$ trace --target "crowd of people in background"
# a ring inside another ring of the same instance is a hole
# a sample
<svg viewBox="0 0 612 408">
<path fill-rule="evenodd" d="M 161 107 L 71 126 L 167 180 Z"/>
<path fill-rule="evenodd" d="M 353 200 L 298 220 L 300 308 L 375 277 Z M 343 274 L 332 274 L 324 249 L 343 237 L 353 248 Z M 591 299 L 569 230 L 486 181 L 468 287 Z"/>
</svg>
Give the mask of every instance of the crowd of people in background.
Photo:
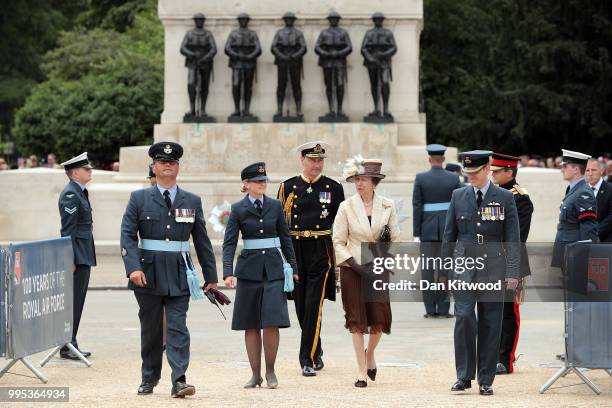
<svg viewBox="0 0 612 408">
<path fill-rule="evenodd" d="M 18 157 L 14 165 L 11 166 L 5 158 L 0 157 L 0 171 L 7 170 L 39 168 L 43 168 L 60 169 L 61 167 L 58 162 L 57 156 L 53 153 L 46 154 L 46 159 L 39 160 L 38 156 L 33 154 L 27 157 Z M 119 172 L 119 161 L 114 162 L 106 163 L 101 164 L 98 168 L 105 170 L 109 170 Z"/>
</svg>

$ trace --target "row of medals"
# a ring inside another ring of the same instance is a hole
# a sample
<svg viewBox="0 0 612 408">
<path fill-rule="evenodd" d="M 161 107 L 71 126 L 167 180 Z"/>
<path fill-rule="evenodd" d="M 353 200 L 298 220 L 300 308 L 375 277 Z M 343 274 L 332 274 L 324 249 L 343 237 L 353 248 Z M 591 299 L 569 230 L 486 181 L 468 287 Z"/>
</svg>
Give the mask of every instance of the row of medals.
<svg viewBox="0 0 612 408">
<path fill-rule="evenodd" d="M 498 206 L 500 207 L 483 207 L 481 210 L 481 219 L 485 221 L 489 221 L 501 220 L 505 220 L 504 207 Z"/>
</svg>

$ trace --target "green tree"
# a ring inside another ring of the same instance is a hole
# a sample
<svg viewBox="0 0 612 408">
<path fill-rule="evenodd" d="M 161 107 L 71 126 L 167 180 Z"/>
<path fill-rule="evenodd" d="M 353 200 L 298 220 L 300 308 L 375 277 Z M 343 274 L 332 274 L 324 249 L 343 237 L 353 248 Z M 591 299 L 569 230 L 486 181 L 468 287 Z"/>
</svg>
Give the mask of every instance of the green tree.
<svg viewBox="0 0 612 408">
<path fill-rule="evenodd" d="M 598 154 L 610 151 L 612 107 L 610 50 L 612 46 L 611 9 L 607 2 L 592 0 L 532 0 L 464 0 L 453 2 L 425 0 L 425 27 L 422 37 L 422 80 L 426 103 L 428 134 L 430 138 L 465 148 L 490 148 L 517 154 L 523 153 L 558 154 L 562 146 Z"/>
<path fill-rule="evenodd" d="M 77 81 L 65 81 L 58 79 L 52 79 L 36 87 L 31 96 L 17 114 L 14 132 L 19 150 L 43 155 L 53 150 L 60 157 L 66 158 L 78 154 L 84 149 L 88 151 L 93 161 L 102 162 L 117 160 L 120 146 L 147 144 L 151 141 L 153 124 L 158 120 L 161 110 L 159 101 L 163 99 L 162 74 L 152 66 L 148 60 L 143 58 L 127 61 L 112 61 L 105 66 L 109 73 L 96 75 L 91 73 Z"/>
<path fill-rule="evenodd" d="M 55 47 L 58 36 L 61 30 L 70 29 L 73 21 L 82 9 L 84 0 L 75 0 L 68 2 L 56 0 L 4 0 L 1 7 L 0 18 L 0 81 L 0 123 L 6 131 L 10 130 L 15 110 L 24 103 L 31 90 L 36 83 L 44 80 L 44 75 L 40 69 L 41 56 L 47 51 Z M 7 134 L 0 134 L 0 139 Z"/>
<path fill-rule="evenodd" d="M 93 160 L 101 162 L 117 160 L 120 146 L 150 143 L 152 136 L 153 126 L 159 119 L 163 105 L 163 30 L 152 6 L 153 1 L 148 1 L 150 7 L 133 19 L 133 26 L 121 34 L 113 30 L 94 29 L 88 31 L 80 30 L 61 34 L 58 47 L 44 56 L 42 68 L 49 79 L 35 87 L 25 104 L 17 113 L 13 130 L 19 151 L 43 154 L 52 151 L 65 158 L 78 153 L 86 147 Z"/>
</svg>

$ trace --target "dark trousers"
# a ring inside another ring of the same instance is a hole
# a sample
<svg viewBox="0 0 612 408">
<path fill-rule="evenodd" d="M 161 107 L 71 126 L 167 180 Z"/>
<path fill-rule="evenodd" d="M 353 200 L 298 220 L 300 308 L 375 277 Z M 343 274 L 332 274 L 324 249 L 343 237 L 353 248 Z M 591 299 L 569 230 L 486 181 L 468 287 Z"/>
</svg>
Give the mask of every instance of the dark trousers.
<svg viewBox="0 0 612 408">
<path fill-rule="evenodd" d="M 295 288 L 293 294 L 297 316 L 302 331 L 300 344 L 299 359 L 301 366 L 313 366 L 313 361 L 323 355 L 320 333 L 326 284 L 334 284 L 334 275 L 333 250 L 330 239 L 300 239 L 293 241 L 299 273 L 299 280 L 295 284 Z"/>
<path fill-rule="evenodd" d="M 277 93 L 277 97 L 281 102 L 285 97 L 288 80 L 290 80 L 293 94 L 295 99 L 297 102 L 301 101 L 301 95 L 302 95 L 300 79 L 301 70 L 301 66 L 296 64 L 279 64 L 277 68 L 278 80 Z"/>
<path fill-rule="evenodd" d="M 139 316 L 141 328 L 141 354 L 142 362 L 141 373 L 143 382 L 157 382 L 161 376 L 163 349 L 163 311 L 165 306 L 167 324 L 166 347 L 167 359 L 172 371 L 171 379 L 174 384 L 179 379 L 185 381 L 185 374 L 189 364 L 190 352 L 190 338 L 186 323 L 187 312 L 189 305 L 189 296 L 180 296 L 174 297 L 146 294 L 134 291 L 139 307 Z"/>
<path fill-rule="evenodd" d="M 495 377 L 498 357 L 503 306 L 503 302 L 490 302 L 491 294 L 485 294 L 475 291 L 453 292 L 455 299 L 455 316 L 454 341 L 456 370 L 458 379 L 467 380 L 474 380 L 478 368 L 478 384 L 492 385 Z M 485 296 L 487 297 L 487 301 L 482 301 Z"/>
<path fill-rule="evenodd" d="M 442 290 L 427 290 L 423 292 L 423 300 L 427 314 L 437 314 L 444 315 L 448 313 L 450 308 L 450 297 L 448 291 Z M 436 258 L 441 257 L 441 242 L 421 242 L 420 247 L 421 252 L 426 258 Z M 421 272 L 422 279 L 431 283 L 433 282 L 440 283 L 440 271 L 436 271 L 432 261 L 428 268 L 427 265 L 422 265 Z"/>
<path fill-rule="evenodd" d="M 77 335 L 83 310 L 90 277 L 91 266 L 87 265 L 76 265 L 76 269 L 73 275 L 73 330 L 71 343 L 78 349 Z"/>
<path fill-rule="evenodd" d="M 513 365 L 516 358 L 515 355 L 516 347 L 518 343 L 520 323 L 520 314 L 518 302 L 505 302 L 503 308 L 503 315 L 501 337 L 499 355 L 498 361 L 506 367 L 509 373 L 513 373 Z"/>
</svg>

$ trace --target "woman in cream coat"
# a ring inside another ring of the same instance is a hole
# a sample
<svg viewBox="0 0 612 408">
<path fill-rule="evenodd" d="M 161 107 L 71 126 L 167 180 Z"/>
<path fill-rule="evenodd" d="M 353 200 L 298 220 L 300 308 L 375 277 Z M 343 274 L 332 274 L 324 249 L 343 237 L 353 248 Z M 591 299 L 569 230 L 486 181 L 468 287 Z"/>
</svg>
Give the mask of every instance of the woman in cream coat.
<svg viewBox="0 0 612 408">
<path fill-rule="evenodd" d="M 380 241 L 382 232 L 386 230 L 387 240 L 397 241 L 400 235 L 394 202 L 375 193 L 375 188 L 386 175 L 380 173 L 382 161 L 363 159 L 359 156 L 348 160 L 344 170 L 344 176 L 347 182 L 355 182 L 357 193 L 340 204 L 333 227 L 333 240 L 336 260 L 340 268 L 340 278 L 343 306 L 345 313 L 345 326 L 351 334 L 358 368 L 356 387 L 367 387 L 367 376 L 374 382 L 377 372 L 375 357 L 375 351 L 383 332 L 389 334 L 391 326 L 391 310 L 387 293 L 371 302 L 363 302 L 362 285 L 367 282 L 372 270 L 371 264 L 361 265 L 361 243 Z M 364 334 L 370 334 L 366 348 L 364 341 Z M 367 293 L 374 293 L 370 288 Z"/>
</svg>

